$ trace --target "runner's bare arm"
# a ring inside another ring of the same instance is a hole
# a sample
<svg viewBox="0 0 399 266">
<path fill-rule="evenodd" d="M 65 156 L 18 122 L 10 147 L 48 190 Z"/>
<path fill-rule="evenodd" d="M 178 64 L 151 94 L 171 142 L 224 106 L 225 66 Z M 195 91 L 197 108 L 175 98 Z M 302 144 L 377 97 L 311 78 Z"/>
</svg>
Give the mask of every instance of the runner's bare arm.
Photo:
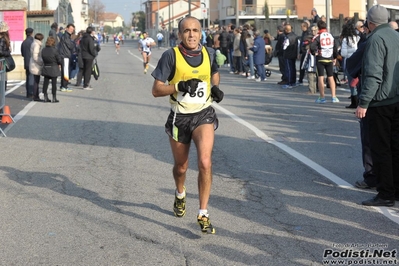
<svg viewBox="0 0 399 266">
<path fill-rule="evenodd" d="M 168 96 L 172 94 L 176 91 L 175 86 L 176 85 L 169 85 L 159 80 L 155 79 L 153 85 L 152 89 L 152 93 L 154 97 L 159 97 Z"/>
<path fill-rule="evenodd" d="M 219 72 L 217 72 L 213 74 L 211 78 L 211 84 L 214 85 L 219 86 L 220 82 L 220 76 Z"/>
</svg>

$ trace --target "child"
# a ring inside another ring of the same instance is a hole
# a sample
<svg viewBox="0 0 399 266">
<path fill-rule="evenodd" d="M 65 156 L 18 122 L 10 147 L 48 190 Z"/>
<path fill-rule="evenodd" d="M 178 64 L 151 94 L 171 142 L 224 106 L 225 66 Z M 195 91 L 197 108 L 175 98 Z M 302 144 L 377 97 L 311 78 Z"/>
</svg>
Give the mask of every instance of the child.
<svg viewBox="0 0 399 266">
<path fill-rule="evenodd" d="M 220 50 L 216 50 L 216 61 L 220 69 L 223 64 L 224 66 L 224 62 L 226 61 L 226 56 L 221 53 Z"/>
</svg>

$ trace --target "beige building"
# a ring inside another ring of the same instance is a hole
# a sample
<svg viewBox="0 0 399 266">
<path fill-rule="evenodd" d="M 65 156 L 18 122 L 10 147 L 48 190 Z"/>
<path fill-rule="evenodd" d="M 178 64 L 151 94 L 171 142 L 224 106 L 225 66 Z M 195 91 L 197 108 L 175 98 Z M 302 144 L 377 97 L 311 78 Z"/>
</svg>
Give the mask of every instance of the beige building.
<svg viewBox="0 0 399 266">
<path fill-rule="evenodd" d="M 122 27 L 123 27 L 123 23 L 124 21 L 122 17 L 118 14 L 114 13 L 104 13 L 102 17 L 102 21 L 99 23 L 103 26 L 110 26 L 111 28 Z"/>
</svg>

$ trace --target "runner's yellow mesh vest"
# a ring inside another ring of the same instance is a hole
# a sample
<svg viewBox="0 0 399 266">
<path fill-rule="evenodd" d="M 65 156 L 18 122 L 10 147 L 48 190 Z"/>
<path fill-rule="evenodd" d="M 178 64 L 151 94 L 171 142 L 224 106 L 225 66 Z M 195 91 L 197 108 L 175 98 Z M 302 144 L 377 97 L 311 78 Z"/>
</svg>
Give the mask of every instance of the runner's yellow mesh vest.
<svg viewBox="0 0 399 266">
<path fill-rule="evenodd" d="M 202 63 L 198 67 L 194 67 L 188 64 L 186 60 L 177 47 L 174 48 L 176 60 L 175 74 L 169 83 L 174 85 L 180 81 L 184 81 L 195 78 L 202 80 L 204 82 L 199 87 L 194 95 L 185 94 L 181 92 L 175 92 L 170 98 L 171 107 L 174 112 L 187 114 L 188 113 L 196 113 L 211 105 L 213 99 L 210 97 L 211 79 L 211 64 L 209 55 L 205 47 L 202 47 Z"/>
</svg>

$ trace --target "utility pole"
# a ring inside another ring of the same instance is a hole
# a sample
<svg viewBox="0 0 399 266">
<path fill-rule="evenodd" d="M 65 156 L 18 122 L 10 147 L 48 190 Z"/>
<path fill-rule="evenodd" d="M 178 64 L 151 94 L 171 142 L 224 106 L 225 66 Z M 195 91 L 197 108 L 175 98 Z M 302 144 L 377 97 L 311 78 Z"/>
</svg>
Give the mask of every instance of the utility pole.
<svg viewBox="0 0 399 266">
<path fill-rule="evenodd" d="M 205 29 L 205 12 L 201 12 L 203 17 L 202 16 L 203 24 L 202 28 Z M 203 2 L 200 3 L 203 4 L 206 11 L 206 4 Z M 208 26 L 209 28 L 209 25 Z"/>
<path fill-rule="evenodd" d="M 239 0 L 236 0 L 235 15 L 236 24 L 236 28 L 240 27 L 239 26 Z"/>
<path fill-rule="evenodd" d="M 159 0 L 157 0 L 157 5 L 156 20 L 156 32 L 158 31 L 159 25 L 159 11 L 160 7 Z"/>
<path fill-rule="evenodd" d="M 330 32 L 330 14 L 331 0 L 326 0 L 326 15 L 327 27 L 327 31 Z"/>
<path fill-rule="evenodd" d="M 188 0 L 188 15 L 191 16 L 191 0 Z"/>
</svg>

